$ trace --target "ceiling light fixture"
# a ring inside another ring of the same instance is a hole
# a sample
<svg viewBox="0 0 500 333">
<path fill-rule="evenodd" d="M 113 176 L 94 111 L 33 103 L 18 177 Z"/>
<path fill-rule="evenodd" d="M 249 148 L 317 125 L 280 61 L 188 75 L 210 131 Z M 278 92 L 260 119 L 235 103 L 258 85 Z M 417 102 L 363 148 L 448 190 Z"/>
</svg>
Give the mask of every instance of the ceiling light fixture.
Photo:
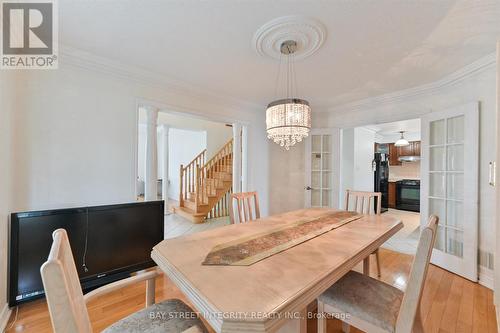
<svg viewBox="0 0 500 333">
<path fill-rule="evenodd" d="M 297 96 L 294 66 L 294 55 L 297 49 L 297 42 L 292 40 L 287 40 L 282 43 L 280 49 L 281 55 L 286 57 L 286 70 L 285 74 L 286 90 L 286 98 L 275 100 L 267 105 L 266 116 L 267 137 L 287 150 L 298 142 L 300 142 L 307 137 L 311 128 L 311 109 L 308 101 L 292 96 Z M 282 59 L 280 57 L 280 67 L 278 72 L 277 87 L 279 86 Z"/>
<path fill-rule="evenodd" d="M 394 145 L 397 147 L 409 146 L 409 142 L 404 138 L 404 131 L 400 131 L 401 136 L 400 139 L 396 141 Z"/>
</svg>

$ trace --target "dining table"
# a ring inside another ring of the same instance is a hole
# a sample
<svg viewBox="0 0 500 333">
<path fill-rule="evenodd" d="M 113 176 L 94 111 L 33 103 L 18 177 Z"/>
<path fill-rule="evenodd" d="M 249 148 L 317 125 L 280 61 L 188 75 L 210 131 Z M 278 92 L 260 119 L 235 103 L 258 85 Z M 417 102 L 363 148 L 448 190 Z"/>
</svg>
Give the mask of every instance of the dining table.
<svg viewBox="0 0 500 333">
<path fill-rule="evenodd" d="M 323 223 L 320 231 L 307 230 L 307 235 L 296 235 L 306 222 L 325 220 L 325 216 L 346 215 L 346 211 L 324 208 L 308 208 L 265 217 L 248 223 L 229 225 L 162 241 L 153 248 L 151 257 L 165 274 L 184 294 L 197 311 L 216 332 L 305 332 L 307 319 L 310 315 L 306 310 L 308 305 L 343 276 L 362 261 L 364 273 L 369 273 L 369 256 L 399 230 L 403 227 L 403 223 L 395 217 L 382 215 L 348 215 L 353 217 L 328 225 Z M 271 247 L 264 248 L 268 241 L 274 242 Z M 288 245 L 275 244 L 283 239 Z"/>
</svg>

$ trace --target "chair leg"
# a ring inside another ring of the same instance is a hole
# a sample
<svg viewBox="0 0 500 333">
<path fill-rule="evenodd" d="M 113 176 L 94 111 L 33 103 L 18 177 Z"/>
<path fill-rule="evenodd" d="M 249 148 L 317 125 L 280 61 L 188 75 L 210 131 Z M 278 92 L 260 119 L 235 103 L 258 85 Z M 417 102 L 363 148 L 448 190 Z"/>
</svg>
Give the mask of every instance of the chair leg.
<svg viewBox="0 0 500 333">
<path fill-rule="evenodd" d="M 317 303 L 318 303 L 317 308 L 317 332 L 320 333 L 325 333 L 327 332 L 326 328 L 327 322 L 324 311 L 324 303 L 318 300 Z"/>
<path fill-rule="evenodd" d="M 342 332 L 345 333 L 349 333 L 350 331 L 350 325 L 348 323 L 342 322 Z"/>
<path fill-rule="evenodd" d="M 379 255 L 379 250 L 378 248 L 375 252 L 376 259 L 377 273 L 379 279 L 381 276 L 380 258 Z"/>
</svg>

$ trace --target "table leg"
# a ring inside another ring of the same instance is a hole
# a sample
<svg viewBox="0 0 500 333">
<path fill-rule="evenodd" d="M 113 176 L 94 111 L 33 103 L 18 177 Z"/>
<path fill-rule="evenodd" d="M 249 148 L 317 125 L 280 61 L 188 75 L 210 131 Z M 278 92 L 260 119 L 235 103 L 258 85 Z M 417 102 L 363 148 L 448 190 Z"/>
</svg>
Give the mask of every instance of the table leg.
<svg viewBox="0 0 500 333">
<path fill-rule="evenodd" d="M 369 276 L 370 272 L 370 256 L 367 256 L 363 261 L 363 274 L 364 274 Z"/>
</svg>

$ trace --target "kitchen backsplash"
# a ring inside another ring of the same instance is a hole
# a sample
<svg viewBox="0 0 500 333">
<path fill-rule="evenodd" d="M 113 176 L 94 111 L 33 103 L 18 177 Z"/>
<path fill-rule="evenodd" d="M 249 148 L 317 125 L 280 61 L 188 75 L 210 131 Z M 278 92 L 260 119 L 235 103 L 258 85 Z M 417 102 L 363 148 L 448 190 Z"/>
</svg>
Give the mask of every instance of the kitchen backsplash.
<svg viewBox="0 0 500 333">
<path fill-rule="evenodd" d="M 420 162 L 402 162 L 403 164 L 399 166 L 389 166 L 389 180 L 413 179 L 420 179 Z"/>
</svg>

